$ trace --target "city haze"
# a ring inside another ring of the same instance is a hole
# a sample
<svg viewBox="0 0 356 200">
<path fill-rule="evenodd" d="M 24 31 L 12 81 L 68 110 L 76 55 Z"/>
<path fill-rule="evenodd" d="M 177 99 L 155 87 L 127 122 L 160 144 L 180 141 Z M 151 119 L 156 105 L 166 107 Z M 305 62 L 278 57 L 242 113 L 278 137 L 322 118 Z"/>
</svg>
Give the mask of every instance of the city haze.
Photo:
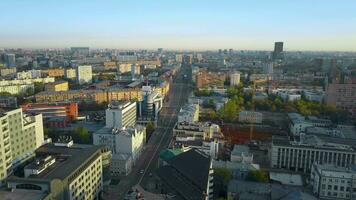
<svg viewBox="0 0 356 200">
<path fill-rule="evenodd" d="M 129 1 L 41 1 L 20 1 L 2 2 L 0 17 L 0 48 L 62 48 L 72 46 L 89 46 L 93 48 L 152 49 L 160 47 L 167 49 L 189 49 L 198 50 L 228 48 L 252 50 L 270 50 L 270 44 L 274 41 L 285 41 L 288 45 L 287 50 L 355 51 L 356 35 L 356 18 L 353 13 L 356 6 L 355 1 L 347 0 L 342 3 L 334 1 L 305 1 L 283 1 L 279 0 L 269 1 L 196 1 Z"/>
</svg>

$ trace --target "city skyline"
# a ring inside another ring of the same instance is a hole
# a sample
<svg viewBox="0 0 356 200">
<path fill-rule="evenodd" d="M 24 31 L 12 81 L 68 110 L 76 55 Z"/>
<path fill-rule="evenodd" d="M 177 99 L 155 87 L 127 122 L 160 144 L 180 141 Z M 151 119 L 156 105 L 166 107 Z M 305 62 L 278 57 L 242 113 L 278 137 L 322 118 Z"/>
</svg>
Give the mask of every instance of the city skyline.
<svg viewBox="0 0 356 200">
<path fill-rule="evenodd" d="M 73 46 L 89 46 L 93 48 L 154 49 L 160 47 L 167 49 L 182 49 L 200 50 L 223 49 L 228 48 L 250 50 L 272 50 L 274 41 L 285 41 L 285 50 L 330 51 L 356 51 L 356 27 L 351 25 L 356 23 L 356 16 L 352 14 L 356 3 L 348 0 L 340 2 L 318 0 L 311 2 L 304 0 L 296 2 L 292 1 L 287 2 L 279 0 L 264 2 L 255 0 L 247 2 L 239 1 L 182 1 L 176 2 L 154 1 L 140 1 L 140 3 L 129 1 L 57 1 L 29 1 L 3 2 L 0 17 L 0 26 L 4 28 L 0 32 L 0 48 L 63 48 Z"/>
</svg>

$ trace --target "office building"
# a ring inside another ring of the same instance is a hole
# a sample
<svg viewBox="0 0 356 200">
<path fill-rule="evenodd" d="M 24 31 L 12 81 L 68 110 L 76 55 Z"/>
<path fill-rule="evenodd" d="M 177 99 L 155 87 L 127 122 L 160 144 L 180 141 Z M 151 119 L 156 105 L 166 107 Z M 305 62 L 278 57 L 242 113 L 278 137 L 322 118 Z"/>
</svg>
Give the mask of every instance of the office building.
<svg viewBox="0 0 356 200">
<path fill-rule="evenodd" d="M 158 168 L 157 171 L 158 178 L 161 180 L 159 185 L 163 194 L 171 194 L 175 195 L 177 199 L 191 200 L 194 199 L 205 200 L 209 200 L 213 199 L 213 172 L 211 158 L 207 155 L 195 149 L 190 150 L 179 154 L 170 159 L 167 160 L 165 165 Z"/>
<path fill-rule="evenodd" d="M 355 105 L 356 99 L 356 82 L 352 82 L 350 83 L 332 83 L 327 86 L 326 95 L 326 104 L 328 105 L 335 106 L 338 108 L 348 111 L 354 115 L 356 115 L 356 103 Z"/>
<path fill-rule="evenodd" d="M 121 129 L 125 127 L 134 126 L 136 123 L 136 102 L 135 102 L 116 101 L 109 104 L 107 109 L 106 110 L 106 127 L 112 128 L 116 128 Z"/>
<path fill-rule="evenodd" d="M 209 123 L 210 122 L 202 123 L 197 123 L 181 122 L 177 122 L 175 126 L 173 128 L 173 137 L 174 135 L 176 141 L 197 140 L 205 140 L 207 141 L 212 139 L 216 136 L 214 135 L 219 135 L 221 134 L 221 130 L 219 126 L 220 125 Z"/>
<path fill-rule="evenodd" d="M 316 162 L 320 164 L 332 164 L 338 166 L 345 167 L 356 163 L 355 157 L 356 155 L 355 146 L 355 142 L 349 139 L 329 137 L 322 137 L 314 135 L 301 135 L 299 141 L 293 141 L 286 137 L 279 137 L 275 136 L 272 138 L 271 157 L 271 167 L 274 168 L 303 172 L 310 172 L 312 164 Z"/>
<path fill-rule="evenodd" d="M 163 105 L 163 99 L 162 95 L 158 92 L 153 90 L 151 86 L 143 86 L 142 89 L 142 100 L 138 102 L 137 111 L 138 120 L 140 124 L 145 124 L 149 122 L 151 122 L 156 123 L 158 118 L 158 114 L 161 109 L 162 109 Z"/>
<path fill-rule="evenodd" d="M 68 91 L 69 89 L 69 85 L 67 81 L 57 81 L 55 82 L 46 84 L 45 87 L 45 91 L 50 91 L 54 92 L 61 91 Z"/>
<path fill-rule="evenodd" d="M 11 67 L 16 67 L 16 59 L 15 54 L 6 54 L 5 57 L 5 62 L 6 66 L 10 68 Z"/>
<path fill-rule="evenodd" d="M 121 128 L 121 129 L 113 127 L 105 127 L 97 131 L 93 135 L 93 145 L 104 145 L 110 148 L 112 155 L 112 164 L 110 169 L 112 176 L 128 175 L 139 158 L 143 150 L 143 147 L 146 141 L 146 131 L 145 127 L 138 125 Z"/>
<path fill-rule="evenodd" d="M 2 112 L 0 116 L 0 137 L 2 138 L 0 141 L 0 186 L 5 178 L 12 173 L 13 168 L 17 166 L 33 156 L 34 150 L 40 146 L 44 143 L 44 138 L 42 118 L 42 114 L 36 115 L 29 115 L 23 114 L 22 109 L 18 108 L 7 112 Z"/>
<path fill-rule="evenodd" d="M 12 176 L 6 180 L 11 193 L 8 195 L 14 195 L 19 191 L 26 191 L 29 195 L 36 192 L 39 197 L 35 200 L 41 199 L 50 200 L 50 199 L 63 200 L 78 200 L 101 199 L 102 195 L 105 178 L 105 174 L 108 173 L 110 164 L 110 152 L 108 148 L 100 146 L 86 145 L 75 145 L 72 141 L 67 142 L 59 141 L 52 144 L 47 144 L 42 146 L 36 150 L 36 156 L 33 162 L 24 167 L 24 177 Z"/>
<path fill-rule="evenodd" d="M 240 84 L 240 73 L 238 72 L 232 72 L 234 73 L 230 74 L 230 85 L 232 86 L 236 86 Z"/>
<path fill-rule="evenodd" d="M 80 85 L 85 84 L 92 83 L 92 66 L 88 65 L 81 65 L 83 66 L 78 66 L 77 69 L 76 73 L 77 77 L 77 80 Z"/>
</svg>

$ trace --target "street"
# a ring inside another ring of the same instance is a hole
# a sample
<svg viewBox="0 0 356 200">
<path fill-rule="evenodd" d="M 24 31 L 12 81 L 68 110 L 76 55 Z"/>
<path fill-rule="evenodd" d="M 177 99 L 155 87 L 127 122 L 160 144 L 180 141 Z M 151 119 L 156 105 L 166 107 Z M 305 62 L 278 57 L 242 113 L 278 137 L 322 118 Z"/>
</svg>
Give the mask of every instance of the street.
<svg viewBox="0 0 356 200">
<path fill-rule="evenodd" d="M 104 193 L 104 199 L 124 199 L 125 194 L 134 186 L 138 184 L 145 188 L 146 184 L 157 167 L 159 153 L 168 146 L 172 138 L 172 129 L 176 122 L 179 109 L 185 104 L 190 93 L 191 92 L 190 77 L 191 72 L 190 67 L 185 67 L 183 65 L 181 69 L 178 73 L 172 83 L 170 91 L 168 95 L 168 100 L 162 109 L 159 116 L 158 124 L 155 131 L 146 145 L 140 158 L 129 175 L 121 178 L 119 184 L 115 185 L 111 185 L 106 193 Z M 188 78 L 183 76 L 188 73 Z"/>
</svg>

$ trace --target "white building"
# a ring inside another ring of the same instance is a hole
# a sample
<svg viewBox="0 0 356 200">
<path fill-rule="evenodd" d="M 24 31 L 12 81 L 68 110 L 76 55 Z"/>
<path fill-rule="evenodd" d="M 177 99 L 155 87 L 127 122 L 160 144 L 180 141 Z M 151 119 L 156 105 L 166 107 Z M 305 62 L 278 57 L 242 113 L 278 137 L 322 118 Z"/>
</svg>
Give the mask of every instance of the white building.
<svg viewBox="0 0 356 200">
<path fill-rule="evenodd" d="M 77 79 L 79 84 L 93 83 L 92 82 L 92 66 L 90 65 L 82 65 L 77 67 Z"/>
<path fill-rule="evenodd" d="M 109 104 L 107 109 L 106 110 L 106 127 L 111 128 L 117 128 L 119 129 L 130 126 L 134 126 L 136 123 L 136 102 L 123 102 L 119 101 L 117 102 L 113 102 Z"/>
<path fill-rule="evenodd" d="M 146 135 L 146 131 L 145 127 L 137 125 L 138 126 L 132 126 L 125 128 L 120 129 L 116 128 L 111 128 L 105 127 L 99 130 L 93 134 L 93 145 L 104 145 L 108 146 L 111 150 L 112 154 L 112 164 L 111 169 L 112 175 L 116 176 L 121 175 L 125 175 L 129 174 L 133 166 L 141 155 L 145 141 Z"/>
<path fill-rule="evenodd" d="M 317 162 L 321 164 L 332 164 L 343 167 L 356 164 L 356 152 L 354 146 L 354 142 L 347 139 L 338 138 L 337 140 L 332 137 L 320 137 L 313 135 L 301 135 L 300 141 L 293 141 L 285 137 L 272 137 L 271 157 L 271 167 L 274 168 L 283 169 L 302 172 L 309 172 L 313 163 Z"/>
<path fill-rule="evenodd" d="M 234 145 L 233 151 L 231 152 L 230 159 L 231 162 L 238 162 L 252 164 L 253 162 L 253 155 L 254 154 L 250 153 L 249 147 L 245 145 Z"/>
<path fill-rule="evenodd" d="M 41 78 L 41 70 L 31 70 L 27 71 L 17 72 L 17 79 L 26 79 Z"/>
<path fill-rule="evenodd" d="M 16 95 L 19 94 L 23 94 L 29 91 L 30 90 L 34 91 L 34 84 L 25 84 L 21 85 L 14 85 L 0 86 L 0 92 L 5 92 Z"/>
<path fill-rule="evenodd" d="M 182 122 L 186 122 L 191 123 L 198 122 L 199 120 L 199 104 L 190 104 L 183 106 L 178 114 L 178 123 Z"/>
<path fill-rule="evenodd" d="M 316 117 L 310 116 L 307 118 L 298 113 L 288 113 L 288 118 L 290 122 L 289 126 L 290 132 L 291 133 L 294 135 L 298 136 L 299 135 L 306 132 L 306 128 L 311 127 L 327 127 L 332 125 L 332 123 L 330 120 L 324 119 L 320 119 Z"/>
<path fill-rule="evenodd" d="M 51 77 L 48 77 L 44 78 L 35 78 L 31 79 L 17 80 L 18 79 L 10 80 L 1 80 L 0 82 L 0 86 L 5 86 L 18 85 L 33 84 L 37 82 L 40 83 L 48 83 L 55 82 L 55 78 Z"/>
<path fill-rule="evenodd" d="M 240 73 L 238 72 L 232 72 L 234 73 L 230 74 L 230 85 L 232 86 L 236 86 L 240 84 Z"/>
<path fill-rule="evenodd" d="M 263 114 L 259 112 L 249 111 L 241 111 L 239 114 L 239 122 L 248 123 L 250 123 L 261 124 L 263 119 Z"/>
<path fill-rule="evenodd" d="M 325 94 L 324 92 L 320 91 L 308 91 L 304 90 L 303 93 L 305 98 L 310 101 L 321 103 L 323 103 L 324 98 Z"/>
<path fill-rule="evenodd" d="M 220 125 L 209 123 L 210 122 L 202 123 L 193 123 L 183 122 L 179 122 L 174 126 L 173 130 L 173 134 L 175 137 L 176 141 L 200 140 L 208 140 L 213 139 L 216 135 L 220 136 L 221 134 L 221 130 L 219 126 Z"/>
<path fill-rule="evenodd" d="M 22 163 L 26 160 L 34 155 L 34 150 L 43 144 L 44 142 L 43 125 L 42 114 L 37 115 L 33 116 L 28 116 L 22 113 L 22 109 L 21 108 L 3 113 L 1 113 L 0 118 L 0 162 L 0 186 L 3 179 L 13 172 L 12 171 L 13 167 L 18 165 Z"/>
<path fill-rule="evenodd" d="M 310 183 L 312 187 L 314 195 L 315 195 L 320 199 L 356 199 L 356 168 L 354 165 L 349 167 L 341 167 L 330 164 L 321 164 L 313 163 L 310 176 Z"/>
</svg>

